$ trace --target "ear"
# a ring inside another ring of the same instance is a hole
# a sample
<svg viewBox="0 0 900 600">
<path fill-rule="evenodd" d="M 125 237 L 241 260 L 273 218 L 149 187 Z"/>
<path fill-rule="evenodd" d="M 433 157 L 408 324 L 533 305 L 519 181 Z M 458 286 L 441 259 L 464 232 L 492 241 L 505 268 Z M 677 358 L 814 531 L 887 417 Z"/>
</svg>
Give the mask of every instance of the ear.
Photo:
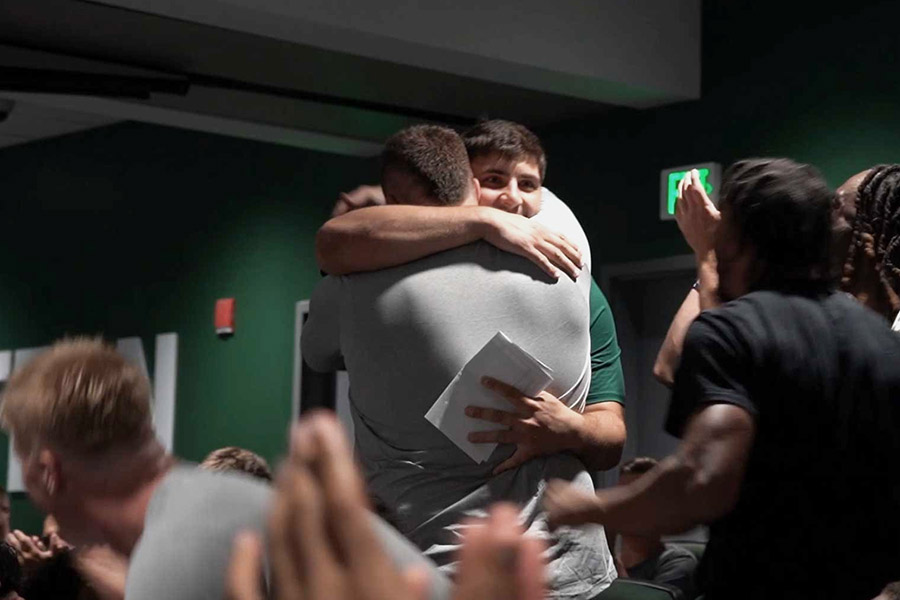
<svg viewBox="0 0 900 600">
<path fill-rule="evenodd" d="M 477 178 L 473 177 L 472 179 L 473 191 L 477 199 L 481 198 L 480 197 L 481 187 L 480 182 Z"/>
<path fill-rule="evenodd" d="M 58 456 L 51 449 L 44 448 L 39 451 L 37 461 L 40 477 L 40 481 L 47 496 L 52 498 L 62 491 L 63 480 L 61 466 Z"/>
</svg>

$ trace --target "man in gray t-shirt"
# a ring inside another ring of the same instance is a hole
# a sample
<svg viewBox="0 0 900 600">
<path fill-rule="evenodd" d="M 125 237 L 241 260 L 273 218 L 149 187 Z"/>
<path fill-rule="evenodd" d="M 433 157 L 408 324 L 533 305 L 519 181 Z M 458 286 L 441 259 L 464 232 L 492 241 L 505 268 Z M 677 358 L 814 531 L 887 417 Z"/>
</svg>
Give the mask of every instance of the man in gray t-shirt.
<svg viewBox="0 0 900 600">
<path fill-rule="evenodd" d="M 16 440 L 15 450 L 22 463 L 23 480 L 30 497 L 43 512 L 55 515 L 67 539 L 76 545 L 105 544 L 130 559 L 125 592 L 125 600 L 221 600 L 225 574 L 235 532 L 245 528 L 261 531 L 269 503 L 269 488 L 246 475 L 212 473 L 175 462 L 155 436 L 150 407 L 150 385 L 145 374 L 111 347 L 95 339 L 62 340 L 13 373 L 3 394 L 2 421 Z M 408 541 L 373 515 L 376 531 L 386 550 L 400 568 L 413 566 L 430 568 L 432 599 L 449 598 L 449 582 Z"/>
<path fill-rule="evenodd" d="M 147 507 L 142 534 L 132 552 L 126 584 L 126 600 L 171 598 L 220 600 L 224 595 L 224 575 L 228 565 L 233 539 L 237 532 L 248 529 L 263 533 L 271 495 L 270 487 L 256 479 L 239 473 L 213 473 L 186 464 L 173 467 L 157 486 Z M 387 552 L 400 568 L 426 563 L 416 548 L 381 520 L 373 517 L 377 533 L 383 542 Z M 432 598 L 449 598 L 449 585 L 445 579 L 432 572 Z"/>
<path fill-rule="evenodd" d="M 555 377 L 547 391 L 570 407 L 582 407 L 590 375 L 586 363 L 588 348 L 588 303 L 578 284 L 570 279 L 553 280 L 529 261 L 484 243 L 474 243 L 389 269 L 341 277 L 326 277 L 314 291 L 302 342 L 303 357 L 313 369 L 325 371 L 347 367 L 357 450 L 372 493 L 392 511 L 399 529 L 446 571 L 452 573 L 466 518 L 484 516 L 489 505 L 500 500 L 518 503 L 528 533 L 548 540 L 549 586 L 553 598 L 594 598 L 616 575 L 602 528 L 548 530 L 540 504 L 542 489 L 549 478 L 567 479 L 587 491 L 593 491 L 592 479 L 579 458 L 572 452 L 545 454 L 495 476 L 492 471 L 512 454 L 514 446 L 500 445 L 482 465 L 471 459 L 423 417 L 457 372 L 499 331 L 551 368 Z M 396 188 L 387 175 L 382 183 L 389 200 Z M 426 173 L 430 165 L 418 163 L 406 172 Z M 388 152 L 401 152 L 393 139 L 387 143 Z M 461 204 L 475 201 L 470 189 Z M 468 159 L 462 147 L 462 163 L 468 171 Z M 453 147 L 451 138 L 441 148 Z"/>
</svg>

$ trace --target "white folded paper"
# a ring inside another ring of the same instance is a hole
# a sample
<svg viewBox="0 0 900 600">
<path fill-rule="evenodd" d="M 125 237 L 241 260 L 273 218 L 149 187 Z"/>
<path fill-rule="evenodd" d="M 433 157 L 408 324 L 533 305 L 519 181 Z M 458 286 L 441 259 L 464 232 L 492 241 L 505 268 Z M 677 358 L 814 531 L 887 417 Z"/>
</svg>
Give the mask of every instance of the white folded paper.
<svg viewBox="0 0 900 600">
<path fill-rule="evenodd" d="M 424 417 L 435 426 L 477 463 L 486 461 L 496 447 L 497 443 L 472 443 L 466 438 L 470 432 L 506 429 L 504 425 L 472 418 L 465 415 L 465 408 L 470 405 L 514 412 L 515 407 L 497 393 L 484 387 L 481 381 L 482 377 L 488 376 L 512 386 L 529 396 L 535 396 L 544 390 L 553 380 L 551 369 L 510 340 L 503 332 L 498 332 L 457 374 Z"/>
</svg>

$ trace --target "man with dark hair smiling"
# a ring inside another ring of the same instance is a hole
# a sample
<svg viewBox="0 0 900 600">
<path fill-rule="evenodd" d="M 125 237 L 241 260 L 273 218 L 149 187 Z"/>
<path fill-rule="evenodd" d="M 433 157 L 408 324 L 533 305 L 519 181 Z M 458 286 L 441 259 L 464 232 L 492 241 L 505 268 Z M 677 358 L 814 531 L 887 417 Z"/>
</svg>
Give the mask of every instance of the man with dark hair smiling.
<svg viewBox="0 0 900 600">
<path fill-rule="evenodd" d="M 548 586 L 554 598 L 593 599 L 616 575 L 601 527 L 548 533 L 539 498 L 549 477 L 564 478 L 588 493 L 594 489 L 586 464 L 608 469 L 619 461 L 625 428 L 617 429 L 615 411 L 584 410 L 590 379 L 587 290 L 568 277 L 550 278 L 530 261 L 480 241 L 459 246 L 458 242 L 417 256 L 415 244 L 398 266 L 322 280 L 312 295 L 309 319 L 303 328 L 302 351 L 305 362 L 318 371 L 347 367 L 357 450 L 372 494 L 393 511 L 397 527 L 449 573 L 468 520 L 486 515 L 487 508 L 496 501 L 514 501 L 521 509 L 519 520 L 532 536 L 548 539 Z M 442 212 L 478 210 L 479 181 L 472 175 L 464 142 L 450 129 L 420 126 L 398 133 L 387 141 L 383 176 L 384 196 L 392 204 L 407 201 L 410 205 L 361 209 L 347 215 L 365 224 L 365 211 L 383 210 L 401 217 L 422 210 L 420 224 L 437 244 L 449 225 Z M 424 417 L 456 375 L 499 331 L 553 370 L 553 381 L 539 397 L 527 398 L 497 380 L 486 385 L 511 402 L 509 412 L 468 406 L 467 415 L 508 424 L 506 431 L 470 433 L 470 440 L 501 443 L 484 463 L 476 463 Z M 399 251 L 422 230 L 397 228 L 384 232 L 383 221 L 368 221 L 368 228 L 398 242 Z M 528 222 L 525 218 L 490 208 L 494 213 Z M 450 207 L 440 199 L 457 195 Z M 446 162 L 435 170 L 436 161 Z"/>
<path fill-rule="evenodd" d="M 592 434 L 579 437 L 584 442 L 571 449 L 571 441 L 542 426 L 542 421 L 526 423 L 509 412 L 470 408 L 470 416 L 511 425 L 514 432 L 474 432 L 472 442 L 516 442 L 520 450 L 497 470 L 512 468 L 536 455 L 556 453 L 561 444 L 576 452 L 590 469 L 601 471 L 614 467 L 624 442 L 624 379 L 615 327 L 609 304 L 590 274 L 591 258 L 588 240 L 574 214 L 565 204 L 542 185 L 548 160 L 538 137 L 521 124 L 495 119 L 478 123 L 462 135 L 473 175 L 478 182 L 477 205 L 467 203 L 456 207 L 412 206 L 378 206 L 357 210 L 360 204 L 386 204 L 382 190 L 366 185 L 349 194 L 342 194 L 334 213 L 340 215 L 324 224 L 317 236 L 317 259 L 325 272 L 341 275 L 391 267 L 480 240 L 528 259 L 556 279 L 561 271 L 574 278 L 589 304 L 590 360 L 591 384 L 584 402 L 569 407 L 583 415 Z M 521 402 L 527 398 L 511 388 L 507 393 Z M 534 436 L 535 425 L 540 435 Z"/>
<path fill-rule="evenodd" d="M 687 332 L 666 429 L 683 440 L 676 452 L 634 483 L 589 495 L 556 481 L 549 486 L 545 501 L 554 524 L 602 523 L 623 534 L 677 533 L 700 523 L 711 523 L 710 540 L 698 570 L 698 589 L 708 600 L 754 598 L 832 598 L 868 600 L 900 573 L 900 475 L 895 463 L 900 441 L 900 341 L 883 318 L 831 287 L 830 262 L 832 193 L 815 169 L 784 159 L 756 159 L 737 162 L 725 174 L 715 249 L 720 295 L 727 304 L 700 314 Z"/>
</svg>

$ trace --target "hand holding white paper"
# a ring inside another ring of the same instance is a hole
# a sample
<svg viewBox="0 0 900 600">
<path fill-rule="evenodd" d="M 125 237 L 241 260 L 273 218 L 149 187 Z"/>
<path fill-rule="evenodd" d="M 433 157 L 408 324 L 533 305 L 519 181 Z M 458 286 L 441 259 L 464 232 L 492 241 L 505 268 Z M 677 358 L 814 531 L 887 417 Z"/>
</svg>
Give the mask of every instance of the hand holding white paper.
<svg viewBox="0 0 900 600">
<path fill-rule="evenodd" d="M 484 387 L 481 381 L 483 377 L 488 376 L 508 384 L 529 396 L 535 396 L 544 390 L 553 380 L 551 369 L 510 340 L 502 332 L 498 332 L 457 374 L 424 417 L 435 426 L 477 463 L 481 463 L 488 459 L 496 447 L 497 443 L 473 443 L 466 438 L 470 432 L 505 429 L 504 425 L 472 418 L 465 415 L 465 408 L 469 405 L 509 411 L 515 410 L 512 405 L 496 393 Z"/>
</svg>

